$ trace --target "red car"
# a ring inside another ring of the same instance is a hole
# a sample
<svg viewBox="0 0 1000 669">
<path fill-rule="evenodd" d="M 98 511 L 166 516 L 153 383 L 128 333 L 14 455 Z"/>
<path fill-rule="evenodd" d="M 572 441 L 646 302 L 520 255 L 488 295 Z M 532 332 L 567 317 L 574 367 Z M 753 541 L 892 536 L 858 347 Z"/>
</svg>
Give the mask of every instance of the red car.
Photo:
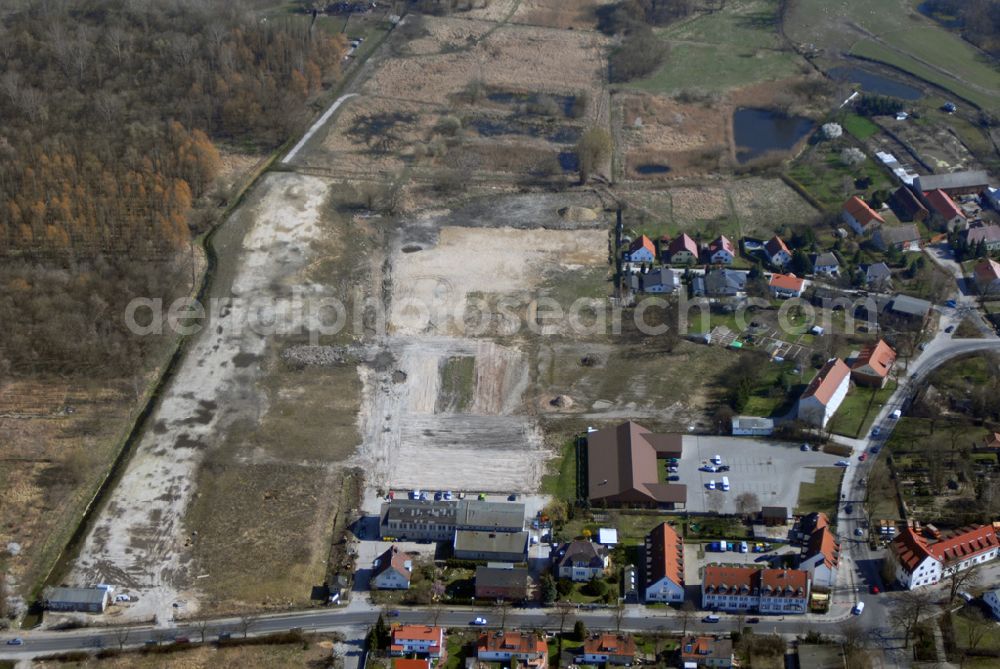
<svg viewBox="0 0 1000 669">
<path fill-rule="evenodd" d="M 876 585 L 871 585 L 870 588 L 870 593 L 876 595 L 880 593 L 880 588 Z"/>
<path fill-rule="evenodd" d="M 867 453 L 861 453 L 859 457 L 859 461 L 865 461 L 867 457 Z"/>
</svg>

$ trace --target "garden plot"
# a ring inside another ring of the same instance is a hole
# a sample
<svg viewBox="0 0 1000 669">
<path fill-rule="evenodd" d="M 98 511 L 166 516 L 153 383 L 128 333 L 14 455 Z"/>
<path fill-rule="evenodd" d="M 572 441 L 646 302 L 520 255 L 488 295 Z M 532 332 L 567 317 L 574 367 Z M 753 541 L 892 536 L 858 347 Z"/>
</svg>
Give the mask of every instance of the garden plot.
<svg viewBox="0 0 1000 669">
<path fill-rule="evenodd" d="M 729 188 L 735 214 L 739 220 L 744 234 L 751 235 L 766 236 L 777 230 L 783 224 L 798 224 L 815 218 L 818 214 L 802 197 L 780 179 L 756 178 L 735 180 Z"/>
</svg>

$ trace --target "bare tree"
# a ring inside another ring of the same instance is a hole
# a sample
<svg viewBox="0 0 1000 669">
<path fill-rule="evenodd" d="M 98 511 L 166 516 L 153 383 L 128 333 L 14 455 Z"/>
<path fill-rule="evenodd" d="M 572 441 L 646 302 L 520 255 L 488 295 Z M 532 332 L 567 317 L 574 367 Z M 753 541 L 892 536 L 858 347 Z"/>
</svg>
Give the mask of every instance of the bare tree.
<svg viewBox="0 0 1000 669">
<path fill-rule="evenodd" d="M 980 568 L 980 564 L 974 564 L 967 569 L 961 571 L 957 571 L 948 576 L 949 591 L 948 604 L 952 603 L 960 590 L 971 587 L 979 583 L 981 577 Z"/>
<path fill-rule="evenodd" d="M 115 628 L 114 634 L 120 650 L 123 650 L 126 643 L 127 643 L 131 630 L 128 626 L 120 626 Z"/>
<path fill-rule="evenodd" d="M 443 607 L 440 603 L 436 603 L 430 607 L 430 613 L 432 620 L 432 625 L 437 626 L 440 617 L 443 613 Z"/>
<path fill-rule="evenodd" d="M 905 591 L 897 600 L 889 615 L 893 626 L 902 629 L 904 636 L 904 648 L 908 648 L 911 635 L 919 622 L 922 615 L 931 610 L 933 603 L 933 595 L 927 590 Z"/>
<path fill-rule="evenodd" d="M 972 609 L 965 615 L 966 621 L 966 639 L 969 650 L 975 650 L 982 641 L 984 637 L 991 629 L 993 625 L 992 621 L 988 620 L 979 609 Z"/>
<path fill-rule="evenodd" d="M 256 621 L 255 617 L 248 615 L 244 615 L 239 618 L 238 625 L 244 639 L 246 639 L 250 630 Z"/>
<path fill-rule="evenodd" d="M 697 610 L 695 604 L 690 600 L 685 600 L 680 608 L 678 616 L 682 624 L 682 635 L 686 636 L 690 624 L 694 619 L 697 614 Z"/>
<path fill-rule="evenodd" d="M 205 643 L 207 634 L 210 627 L 209 621 L 205 620 L 198 620 L 193 623 L 194 628 L 199 632 L 201 642 Z"/>
<path fill-rule="evenodd" d="M 614 610 L 614 616 L 616 627 L 616 634 L 620 633 L 622 624 L 626 611 L 624 604 L 620 600 Z"/>
<path fill-rule="evenodd" d="M 755 493 L 747 491 L 742 493 L 735 498 L 736 507 L 738 512 L 742 515 L 748 516 L 760 509 L 760 502 L 758 497 Z"/>
<path fill-rule="evenodd" d="M 839 629 L 840 633 L 843 638 L 843 643 L 846 651 L 849 652 L 860 648 L 863 644 L 865 636 L 865 631 L 860 624 L 857 618 L 851 618 L 842 624 Z"/>
<path fill-rule="evenodd" d="M 556 603 L 557 614 L 559 618 L 559 633 L 561 637 L 564 631 L 566 622 L 573 614 L 573 605 L 565 601 L 561 601 Z"/>
<path fill-rule="evenodd" d="M 494 612 L 500 617 L 500 629 L 505 629 L 506 619 L 509 612 L 510 604 L 507 600 L 498 600 L 494 608 Z"/>
</svg>

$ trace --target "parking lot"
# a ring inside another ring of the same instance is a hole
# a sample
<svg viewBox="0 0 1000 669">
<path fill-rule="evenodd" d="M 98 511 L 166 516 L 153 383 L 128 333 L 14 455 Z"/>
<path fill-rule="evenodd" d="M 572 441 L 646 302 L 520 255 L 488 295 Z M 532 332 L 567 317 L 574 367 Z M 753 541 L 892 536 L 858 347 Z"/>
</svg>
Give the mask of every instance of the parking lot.
<svg viewBox="0 0 1000 669">
<path fill-rule="evenodd" d="M 815 467 L 831 467 L 840 457 L 813 451 L 800 451 L 800 444 L 791 444 L 736 437 L 687 435 L 684 439 L 682 456 L 678 465 L 679 482 L 688 485 L 687 510 L 694 513 L 716 512 L 726 514 L 737 514 L 735 498 L 745 492 L 755 493 L 761 506 L 782 506 L 792 509 L 796 508 L 800 483 L 815 481 Z M 699 470 L 715 455 L 720 455 L 724 464 L 730 467 L 729 471 L 713 473 Z M 731 490 L 724 492 L 720 490 L 722 476 L 728 476 Z M 722 501 L 719 507 L 709 500 L 713 495 Z M 710 481 L 715 481 L 716 491 L 707 488 Z"/>
</svg>

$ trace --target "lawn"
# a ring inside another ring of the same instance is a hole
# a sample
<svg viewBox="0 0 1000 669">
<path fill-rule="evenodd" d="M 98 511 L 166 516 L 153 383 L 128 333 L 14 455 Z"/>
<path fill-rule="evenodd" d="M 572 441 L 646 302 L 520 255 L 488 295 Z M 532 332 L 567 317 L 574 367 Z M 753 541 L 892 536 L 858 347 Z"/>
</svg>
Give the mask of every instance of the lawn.
<svg viewBox="0 0 1000 669">
<path fill-rule="evenodd" d="M 758 385 L 752 392 L 746 404 L 741 411 L 742 414 L 754 416 L 773 417 L 786 415 L 804 388 L 800 381 L 799 375 L 793 372 L 795 365 L 792 361 L 783 363 L 768 365 L 758 380 Z"/>
<path fill-rule="evenodd" d="M 970 621 L 961 611 L 952 616 L 952 622 L 955 634 L 955 639 L 958 646 L 963 649 L 968 647 Z M 977 650 L 1000 650 L 1000 627 L 995 623 L 991 623 L 987 621 L 987 631 L 982 637 L 977 646 Z M 980 665 L 983 666 L 996 666 L 994 665 Z M 985 660 L 989 658 L 981 658 Z"/>
<path fill-rule="evenodd" d="M 840 161 L 840 152 L 847 144 L 832 142 L 816 145 L 802 155 L 786 173 L 801 185 L 817 200 L 826 207 L 839 208 L 846 199 L 852 195 L 866 196 L 876 189 L 890 189 L 894 186 L 888 175 L 870 157 L 858 166 L 848 167 Z M 870 183 L 863 189 L 856 188 L 855 179 L 868 179 Z"/>
<path fill-rule="evenodd" d="M 881 408 L 888 400 L 896 388 L 895 382 L 888 382 L 884 388 L 878 389 L 871 389 L 859 386 L 854 388 L 847 396 L 830 422 L 829 428 L 832 432 L 846 436 L 856 438 L 866 435 L 871 424 Z"/>
<path fill-rule="evenodd" d="M 806 514 L 816 511 L 823 511 L 833 520 L 836 516 L 836 511 L 839 498 L 840 483 L 843 476 L 843 469 L 838 467 L 816 468 L 815 483 L 801 483 L 798 498 L 798 505 L 795 510 L 795 514 Z"/>
<path fill-rule="evenodd" d="M 878 126 L 867 118 L 854 114 L 846 114 L 842 121 L 842 124 L 845 130 L 858 139 L 863 141 L 880 131 Z"/>
<path fill-rule="evenodd" d="M 1000 74 L 990 65 L 979 51 L 956 35 L 919 14 L 911 7 L 901 7 L 899 0 L 801 0 L 794 5 L 785 22 L 785 32 L 791 40 L 801 43 L 812 43 L 822 50 L 838 51 L 842 50 L 889 64 L 950 90 L 988 109 L 996 107 L 1000 101 Z M 862 37 L 852 24 L 856 24 L 886 43 L 882 44 L 869 37 Z M 937 70 L 926 63 L 933 63 Z"/>
<path fill-rule="evenodd" d="M 777 31 L 777 0 L 729 0 L 723 9 L 665 29 L 658 32 L 672 47 L 664 65 L 650 76 L 633 83 L 633 87 L 652 92 L 674 92 L 687 88 L 693 88 L 723 91 L 761 81 L 782 79 L 797 74 L 802 61 L 793 51 L 786 49 Z"/>
<path fill-rule="evenodd" d="M 570 439 L 563 447 L 561 457 L 550 461 L 550 471 L 542 477 L 541 491 L 558 499 L 563 499 L 575 504 L 578 497 L 577 474 L 577 456 L 576 439 Z"/>
</svg>

